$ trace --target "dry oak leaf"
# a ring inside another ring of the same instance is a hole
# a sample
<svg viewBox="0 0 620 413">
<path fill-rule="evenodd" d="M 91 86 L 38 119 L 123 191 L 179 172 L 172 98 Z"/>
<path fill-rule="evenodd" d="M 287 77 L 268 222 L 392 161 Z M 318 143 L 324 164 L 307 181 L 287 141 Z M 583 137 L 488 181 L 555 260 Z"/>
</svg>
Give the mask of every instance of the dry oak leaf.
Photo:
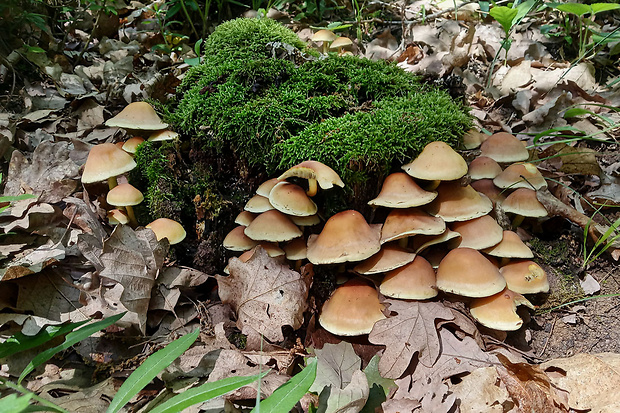
<svg viewBox="0 0 620 413">
<path fill-rule="evenodd" d="M 500 386 L 501 382 L 495 367 L 483 367 L 475 370 L 463 377 L 459 383 L 449 386 L 452 392 L 459 401 L 459 406 L 462 413 L 475 413 L 479 412 L 498 413 L 515 412 L 511 408 L 515 406 L 507 391 L 504 386 Z"/>
<path fill-rule="evenodd" d="M 550 378 L 553 384 L 569 392 L 568 405 L 572 409 L 594 413 L 608 413 L 620 411 L 620 403 L 618 399 L 618 390 L 620 386 L 620 355 L 612 353 L 600 353 L 598 354 L 577 354 L 571 357 L 547 361 L 540 366 Z"/>
<path fill-rule="evenodd" d="M 232 258 L 229 263 L 230 276 L 216 276 L 218 284 L 220 297 L 223 303 L 229 304 L 237 314 L 237 326 L 244 334 L 252 329 L 262 334 L 270 341 L 280 341 L 284 340 L 281 327 L 289 324 L 295 330 L 302 326 L 303 318 L 303 313 L 307 307 L 308 285 L 301 275 L 267 255 L 265 251 L 259 247 L 251 258 L 245 263 L 236 258 Z"/>
<path fill-rule="evenodd" d="M 441 353 L 440 341 L 435 319 L 450 320 L 454 318 L 450 309 L 437 302 L 420 302 L 414 301 L 410 302 L 387 299 L 386 303 L 390 304 L 389 310 L 398 314 L 379 321 L 374 326 L 369 336 L 369 342 L 385 345 L 386 349 L 379 363 L 379 371 L 383 377 L 396 379 L 402 375 L 409 365 L 413 356 L 417 352 L 419 362 L 428 367 L 432 367 Z"/>
</svg>

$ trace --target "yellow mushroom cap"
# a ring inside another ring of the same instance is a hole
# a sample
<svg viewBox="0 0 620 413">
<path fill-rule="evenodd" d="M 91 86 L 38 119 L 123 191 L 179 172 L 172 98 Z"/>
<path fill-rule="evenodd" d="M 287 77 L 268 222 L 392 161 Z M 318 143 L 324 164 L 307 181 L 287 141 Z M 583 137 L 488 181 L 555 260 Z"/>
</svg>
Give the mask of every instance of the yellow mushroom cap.
<svg viewBox="0 0 620 413">
<path fill-rule="evenodd" d="M 308 240 L 307 256 L 309 261 L 314 264 L 330 264 L 364 260 L 380 250 L 380 226 L 370 226 L 359 212 L 352 210 L 347 210 L 334 215 L 328 219 L 319 235 L 311 235 Z"/>
<path fill-rule="evenodd" d="M 256 241 L 269 241 L 274 242 L 287 241 L 301 236 L 302 232 L 286 215 L 274 209 L 262 213 L 255 218 L 244 230 L 245 235 Z"/>
<path fill-rule="evenodd" d="M 505 132 L 499 132 L 490 136 L 481 143 L 481 155 L 488 157 L 498 162 L 502 163 L 517 162 L 527 160 L 529 156 L 528 152 L 520 140 L 513 135 Z"/>
<path fill-rule="evenodd" d="M 393 270 L 409 263 L 415 259 L 416 254 L 398 246 L 398 245 L 385 244 L 380 248 L 382 249 L 353 268 L 357 273 L 367 275 L 381 273 Z"/>
<path fill-rule="evenodd" d="M 378 196 L 367 203 L 372 206 L 381 206 L 393 208 L 409 208 L 428 204 L 436 198 L 437 193 L 423 190 L 410 176 L 402 172 L 393 173 L 386 177 L 383 183 L 382 188 Z"/>
<path fill-rule="evenodd" d="M 249 212 L 258 214 L 274 209 L 274 208 L 269 201 L 267 197 L 259 195 L 254 195 L 246 204 L 243 209 Z"/>
<path fill-rule="evenodd" d="M 517 306 L 522 304 L 533 309 L 533 305 L 522 295 L 505 288 L 503 291 L 488 297 L 474 299 L 470 305 L 470 311 L 472 315 L 478 322 L 486 327 L 498 330 L 507 331 L 519 330 L 524 321 L 517 315 L 516 310 Z"/>
<path fill-rule="evenodd" d="M 546 273 L 539 265 L 532 261 L 528 260 L 517 260 L 509 263 L 500 268 L 500 272 L 505 279 L 509 289 L 520 294 L 533 294 L 549 291 L 549 284 Z"/>
<path fill-rule="evenodd" d="M 536 191 L 528 188 L 519 188 L 513 192 L 501 203 L 501 207 L 504 211 L 527 217 L 533 217 L 538 218 L 547 216 L 548 213 L 544 206 L 537 198 Z"/>
<path fill-rule="evenodd" d="M 234 223 L 244 226 L 248 226 L 253 220 L 257 215 L 257 214 L 247 211 L 246 212 L 245 210 L 240 212 L 235 219 Z"/>
<path fill-rule="evenodd" d="M 179 137 L 179 133 L 169 130 L 165 130 L 157 131 L 151 134 L 148 139 L 149 142 L 155 142 L 173 140 Z"/>
<path fill-rule="evenodd" d="M 116 127 L 135 130 L 159 130 L 167 128 L 167 124 L 162 122 L 152 106 L 146 102 L 135 102 L 128 105 L 117 115 L 105 122 L 105 125 L 109 127 Z"/>
<path fill-rule="evenodd" d="M 144 139 L 140 137 L 133 137 L 129 139 L 122 145 L 122 149 L 126 152 L 133 154 L 135 154 L 136 151 L 138 146 L 144 142 Z"/>
<path fill-rule="evenodd" d="M 533 258 L 533 254 L 529 247 L 526 246 L 520 238 L 518 234 L 512 231 L 504 231 L 502 241 L 495 246 L 485 249 L 484 252 L 492 256 L 504 258 Z"/>
<path fill-rule="evenodd" d="M 387 242 L 418 234 L 427 235 L 438 235 L 444 232 L 446 228 L 445 222 L 439 217 L 434 217 L 423 211 L 415 209 L 395 209 L 389 213 L 383 226 L 381 232 L 381 243 Z"/>
<path fill-rule="evenodd" d="M 310 161 L 305 161 L 291 168 L 276 179 L 283 180 L 292 177 L 297 177 L 305 179 L 315 179 L 320 187 L 323 189 L 331 189 L 334 185 L 344 187 L 344 183 L 336 172 L 328 166 L 320 162 L 309 160 Z"/>
<path fill-rule="evenodd" d="M 246 251 L 251 249 L 255 247 L 258 243 L 257 241 L 253 240 L 245 235 L 244 231 L 246 227 L 242 225 L 236 227 L 227 234 L 223 241 L 223 246 L 227 249 L 233 251 Z"/>
<path fill-rule="evenodd" d="M 108 179 L 125 173 L 136 167 L 136 163 L 130 155 L 112 143 L 103 143 L 92 147 L 88 156 L 81 179 L 83 183 L 91 183 L 103 181 Z"/>
<path fill-rule="evenodd" d="M 428 180 L 443 180 L 448 181 L 458 179 L 467 174 L 468 168 L 467 164 L 461 155 L 444 142 L 436 141 L 428 144 L 418 156 L 411 162 L 401 167 L 414 178 Z"/>
<path fill-rule="evenodd" d="M 406 265 L 388 272 L 380 286 L 380 292 L 386 296 L 401 299 L 423 300 L 435 297 L 438 293 L 436 285 L 436 275 L 431 265 L 427 260 L 420 256 L 416 256 L 414 260 Z"/>
<path fill-rule="evenodd" d="M 324 329 L 335 335 L 348 336 L 356 336 L 370 333 L 373 327 L 376 322 L 386 318 L 382 311 L 384 307 L 379 300 L 378 294 L 375 288 L 371 286 L 363 279 L 356 278 L 348 281 L 336 289 L 328 300 L 324 304 L 319 318 L 319 322 Z"/>
<path fill-rule="evenodd" d="M 307 227 L 315 225 L 321 222 L 321 221 L 320 217 L 316 214 L 315 215 L 305 216 L 290 216 L 290 219 L 298 226 L 303 227 Z"/>
<path fill-rule="evenodd" d="M 143 194 L 137 189 L 129 183 L 124 183 L 118 185 L 109 191 L 106 198 L 108 204 L 116 206 L 132 206 L 140 204 L 144 198 Z"/>
<path fill-rule="evenodd" d="M 505 288 L 506 284 L 497 267 L 476 250 L 469 248 L 457 248 L 449 252 L 440 263 L 437 272 L 437 287 L 441 290 L 447 292 L 469 297 L 486 297 L 497 293 L 501 291 Z"/>
<path fill-rule="evenodd" d="M 318 210 L 317 205 L 309 198 L 304 189 L 297 185 L 285 181 L 275 184 L 269 194 L 269 203 L 276 209 L 286 214 L 294 216 L 310 216 L 316 214 Z"/>
<path fill-rule="evenodd" d="M 264 197 L 268 198 L 271 191 L 274 186 L 278 183 L 283 182 L 277 178 L 273 178 L 266 181 L 259 186 L 256 191 L 256 194 Z"/>
<path fill-rule="evenodd" d="M 501 166 L 494 160 L 488 157 L 483 156 L 479 156 L 470 162 L 468 171 L 469 175 L 472 180 L 487 179 L 493 179 L 502 172 Z"/>
<path fill-rule="evenodd" d="M 547 187 L 546 181 L 535 165 L 528 163 L 523 164 L 513 164 L 509 166 L 497 176 L 493 180 L 495 185 L 500 188 L 509 188 L 513 189 L 520 188 L 528 188 L 541 189 Z"/>
<path fill-rule="evenodd" d="M 331 42 L 335 40 L 338 36 L 335 34 L 330 30 L 323 29 L 318 31 L 311 37 L 312 41 L 317 42 Z"/>
<path fill-rule="evenodd" d="M 440 217 L 447 222 L 470 220 L 488 214 L 493 208 L 493 204 L 486 196 L 479 193 L 469 185 L 462 187 L 458 181 L 451 182 L 442 182 L 437 189 L 438 195 L 436 199 L 425 208 L 431 214 Z"/>
<path fill-rule="evenodd" d="M 340 37 L 335 38 L 329 47 L 331 49 L 335 49 L 343 47 L 350 45 L 354 44 L 353 43 L 351 39 L 347 37 L 342 36 Z"/>
<path fill-rule="evenodd" d="M 167 238 L 170 244 L 173 245 L 181 242 L 186 236 L 186 232 L 181 224 L 173 220 L 166 218 L 159 218 L 146 226 L 146 228 L 150 228 L 155 234 L 158 241 L 164 238 Z"/>
<path fill-rule="evenodd" d="M 478 250 L 491 247 L 498 244 L 503 239 L 503 229 L 490 215 L 485 215 L 471 220 L 451 223 L 450 228 L 454 231 L 458 232 L 461 236 L 460 242 L 456 246 L 472 248 Z"/>
</svg>

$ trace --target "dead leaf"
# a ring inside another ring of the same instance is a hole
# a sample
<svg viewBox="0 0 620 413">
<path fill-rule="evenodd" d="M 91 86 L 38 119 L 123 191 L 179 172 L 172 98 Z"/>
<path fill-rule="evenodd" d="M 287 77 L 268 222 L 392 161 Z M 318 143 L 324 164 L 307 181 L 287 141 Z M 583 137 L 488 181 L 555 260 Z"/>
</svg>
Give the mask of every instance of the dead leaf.
<svg viewBox="0 0 620 413">
<path fill-rule="evenodd" d="M 351 381 L 342 389 L 334 387 L 327 388 L 322 391 L 319 398 L 319 407 L 316 413 L 359 413 L 365 405 L 369 395 L 369 386 L 366 376 L 360 369 L 352 373 Z"/>
<path fill-rule="evenodd" d="M 463 377 L 459 383 L 450 386 L 450 389 L 459 401 L 461 412 L 474 412 L 503 413 L 513 411 L 514 403 L 511 399 L 505 386 L 500 386 L 501 382 L 495 367 L 484 367 L 473 370 L 470 374 Z"/>
<path fill-rule="evenodd" d="M 264 249 L 258 247 L 253 256 L 245 263 L 236 258 L 231 259 L 229 263 L 230 276 L 216 276 L 219 288 L 219 293 L 222 303 L 229 303 L 238 316 L 237 326 L 244 333 L 251 329 L 257 331 L 271 341 L 280 341 L 284 339 L 281 327 L 289 324 L 295 330 L 299 328 L 303 321 L 303 313 L 307 306 L 306 302 L 308 295 L 308 285 L 301 275 L 268 256 Z"/>
<path fill-rule="evenodd" d="M 379 369 L 383 377 L 390 378 L 399 378 L 408 367 L 414 354 L 418 352 L 418 360 L 426 366 L 431 367 L 440 355 L 440 343 L 435 319 L 450 320 L 454 318 L 451 311 L 440 303 L 436 302 L 401 301 L 389 299 L 385 301 L 390 304 L 389 311 L 398 313 L 375 324 L 369 336 L 369 342 L 386 345 L 386 349 L 379 363 Z"/>
<path fill-rule="evenodd" d="M 205 282 L 209 277 L 209 275 L 200 271 L 190 268 L 173 266 L 164 269 L 156 281 L 156 285 L 149 305 L 149 310 L 153 310 L 160 309 L 173 312 L 181 293 L 180 287 L 188 288 L 195 287 Z"/>
<path fill-rule="evenodd" d="M 325 388 L 330 386 L 342 389 L 350 383 L 354 372 L 360 370 L 361 366 L 361 358 L 357 356 L 351 344 L 343 341 L 337 344 L 332 344 L 326 343 L 322 349 L 315 349 L 317 360 L 317 373 L 315 381 L 309 390 L 319 393 Z"/>
<path fill-rule="evenodd" d="M 2 264 L 2 268 L 0 268 L 0 281 L 6 281 L 19 278 L 42 271 L 45 268 L 65 258 L 65 250 L 63 246 L 54 244 L 51 240 L 44 245 L 37 248 L 24 251 L 8 262 Z"/>
</svg>

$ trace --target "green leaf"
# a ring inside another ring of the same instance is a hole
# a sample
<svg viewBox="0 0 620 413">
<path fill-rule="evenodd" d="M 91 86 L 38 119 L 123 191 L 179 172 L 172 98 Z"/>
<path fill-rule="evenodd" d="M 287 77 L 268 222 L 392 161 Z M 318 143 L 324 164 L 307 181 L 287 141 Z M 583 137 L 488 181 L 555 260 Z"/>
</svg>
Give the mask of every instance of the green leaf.
<svg viewBox="0 0 620 413">
<path fill-rule="evenodd" d="M 536 6 L 537 0 L 528 0 L 524 2 L 519 4 L 516 8 L 517 10 L 517 14 L 513 20 L 515 23 L 520 21 Z"/>
<path fill-rule="evenodd" d="M 317 359 L 313 358 L 301 372 L 297 374 L 273 392 L 272 395 L 260 402 L 259 406 L 255 407 L 251 413 L 256 413 L 262 410 L 264 412 L 290 412 L 297 403 L 308 391 L 314 382 L 316 377 L 317 365 Z"/>
<path fill-rule="evenodd" d="M 556 9 L 567 13 L 574 14 L 580 17 L 586 14 L 591 13 L 592 9 L 588 5 L 576 3 L 563 3 L 565 4 L 560 4 L 554 7 Z"/>
<path fill-rule="evenodd" d="M 188 64 L 190 66 L 196 66 L 200 64 L 200 57 L 196 57 L 194 58 L 186 58 L 184 59 L 184 63 Z"/>
<path fill-rule="evenodd" d="M 620 9 L 620 4 L 604 3 L 595 3 L 590 5 L 591 8 L 595 15 L 596 14 L 602 12 Z"/>
<path fill-rule="evenodd" d="M 369 397 L 361 413 L 374 413 L 379 406 L 386 400 L 391 389 L 396 387 L 394 380 L 383 378 L 380 374 L 378 368 L 380 357 L 376 355 L 374 355 L 364 370 L 369 386 Z"/>
<path fill-rule="evenodd" d="M 115 396 L 107 410 L 107 413 L 111 413 L 119 411 L 126 403 L 149 383 L 160 372 L 188 349 L 196 340 L 199 334 L 199 328 L 194 331 L 170 343 L 164 348 L 151 355 L 133 372 L 123 384 Z"/>
<path fill-rule="evenodd" d="M 504 6 L 494 6 L 488 13 L 497 21 L 498 21 L 503 28 L 507 36 L 512 27 L 513 21 L 518 14 L 518 10 L 514 9 Z"/>
<path fill-rule="evenodd" d="M 36 198 L 36 196 L 31 194 L 20 194 L 22 195 L 12 196 L 0 196 L 0 202 L 11 202 L 28 199 Z"/>
<path fill-rule="evenodd" d="M 204 402 L 216 397 L 218 397 L 238 388 L 249 384 L 265 376 L 269 372 L 265 372 L 259 375 L 249 376 L 231 377 L 223 379 L 210 383 L 206 383 L 202 385 L 185 391 L 171 398 L 165 402 L 157 406 L 148 413 L 165 413 L 180 412 L 196 404 Z"/>
<path fill-rule="evenodd" d="M 78 342 L 90 336 L 100 330 L 106 328 L 114 323 L 124 316 L 124 312 L 85 326 L 66 335 L 64 342 L 57 346 L 44 351 L 36 356 L 25 368 L 18 380 L 18 384 L 31 372 L 38 366 L 46 362 L 59 352 L 64 351 Z"/>
<path fill-rule="evenodd" d="M 20 397 L 16 394 L 12 394 L 0 399 L 0 413 L 19 413 L 25 411 L 28 407 L 33 394 L 28 394 Z"/>
<path fill-rule="evenodd" d="M 85 321 L 63 325 L 57 325 L 47 326 L 35 335 L 31 336 L 27 336 L 20 332 L 8 338 L 5 342 L 0 344 L 0 359 L 8 357 L 12 355 L 41 345 L 57 337 L 59 337 L 90 321 L 91 320 L 83 320 Z"/>
<path fill-rule="evenodd" d="M 595 114 L 591 111 L 581 108 L 573 108 L 566 110 L 563 116 L 566 119 L 579 116 L 586 115 L 593 115 Z"/>
</svg>

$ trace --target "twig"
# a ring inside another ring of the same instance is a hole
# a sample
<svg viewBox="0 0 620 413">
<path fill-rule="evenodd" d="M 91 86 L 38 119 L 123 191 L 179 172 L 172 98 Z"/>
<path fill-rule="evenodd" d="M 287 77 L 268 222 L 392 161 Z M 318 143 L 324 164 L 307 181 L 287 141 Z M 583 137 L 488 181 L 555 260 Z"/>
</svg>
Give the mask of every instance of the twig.
<svg viewBox="0 0 620 413">
<path fill-rule="evenodd" d="M 544 353 L 545 352 L 551 337 L 554 331 L 554 327 L 555 327 L 557 320 L 557 315 L 554 315 L 554 319 L 548 336 L 547 337 L 543 346 L 543 347 L 540 352 L 540 353 L 536 356 L 540 358 Z"/>
</svg>

